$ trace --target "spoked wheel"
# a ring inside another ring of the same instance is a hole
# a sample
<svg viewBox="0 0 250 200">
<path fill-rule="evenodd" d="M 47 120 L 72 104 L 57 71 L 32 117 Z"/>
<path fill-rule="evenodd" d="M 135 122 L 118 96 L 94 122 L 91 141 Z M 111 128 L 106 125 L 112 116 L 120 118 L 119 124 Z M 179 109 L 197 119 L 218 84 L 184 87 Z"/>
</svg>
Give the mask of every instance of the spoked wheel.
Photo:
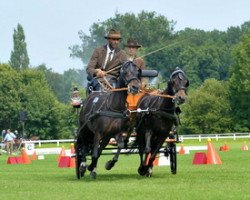
<svg viewBox="0 0 250 200">
<path fill-rule="evenodd" d="M 170 143 L 168 144 L 169 146 L 169 150 L 170 160 L 170 164 L 171 172 L 172 174 L 176 174 L 177 172 L 177 159 L 176 144 L 174 143 Z"/>
</svg>

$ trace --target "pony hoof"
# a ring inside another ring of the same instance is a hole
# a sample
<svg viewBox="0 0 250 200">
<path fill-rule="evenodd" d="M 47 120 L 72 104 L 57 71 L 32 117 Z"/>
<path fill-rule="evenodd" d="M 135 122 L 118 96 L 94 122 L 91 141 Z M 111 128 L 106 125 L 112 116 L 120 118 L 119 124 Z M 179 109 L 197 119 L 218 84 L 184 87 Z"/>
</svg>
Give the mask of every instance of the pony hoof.
<svg viewBox="0 0 250 200">
<path fill-rule="evenodd" d="M 90 170 L 90 172 L 93 171 L 94 168 L 93 165 L 90 164 L 87 168 L 89 172 Z"/>
<path fill-rule="evenodd" d="M 97 174 L 95 174 L 97 173 L 92 171 L 90 174 L 90 176 L 92 179 L 96 179 Z"/>
<path fill-rule="evenodd" d="M 77 171 L 77 178 L 79 179 L 84 176 L 84 175 L 86 171 L 86 166 L 84 165 L 80 165 Z"/>
<path fill-rule="evenodd" d="M 170 172 L 175 175 L 177 173 L 176 170 L 174 170 L 172 171 Z"/>
<path fill-rule="evenodd" d="M 151 172 L 147 172 L 146 175 L 146 177 L 152 177 L 152 173 Z"/>
<path fill-rule="evenodd" d="M 79 169 L 80 177 L 83 177 L 86 171 L 86 167 L 84 167 L 80 166 Z"/>
<path fill-rule="evenodd" d="M 146 175 L 147 171 L 147 170 L 146 166 L 142 167 L 144 166 L 140 166 L 138 169 L 138 171 L 139 175 L 143 176 Z"/>
<path fill-rule="evenodd" d="M 108 160 L 110 161 L 106 162 L 105 167 L 106 170 L 111 170 L 115 164 L 116 161 L 112 160 Z"/>
</svg>

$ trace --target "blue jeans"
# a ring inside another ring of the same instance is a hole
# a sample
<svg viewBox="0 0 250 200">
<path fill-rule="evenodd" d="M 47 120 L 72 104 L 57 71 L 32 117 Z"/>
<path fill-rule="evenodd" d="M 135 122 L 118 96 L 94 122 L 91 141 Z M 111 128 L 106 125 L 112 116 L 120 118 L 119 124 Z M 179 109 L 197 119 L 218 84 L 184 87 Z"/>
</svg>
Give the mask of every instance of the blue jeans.
<svg viewBox="0 0 250 200">
<path fill-rule="evenodd" d="M 93 91 L 102 91 L 102 87 L 98 81 L 97 78 L 93 78 L 88 82 L 87 87 L 87 93 L 89 94 Z M 117 79 L 113 77 L 109 78 L 107 78 L 108 82 L 110 83 L 113 88 L 116 88 L 117 83 Z"/>
</svg>

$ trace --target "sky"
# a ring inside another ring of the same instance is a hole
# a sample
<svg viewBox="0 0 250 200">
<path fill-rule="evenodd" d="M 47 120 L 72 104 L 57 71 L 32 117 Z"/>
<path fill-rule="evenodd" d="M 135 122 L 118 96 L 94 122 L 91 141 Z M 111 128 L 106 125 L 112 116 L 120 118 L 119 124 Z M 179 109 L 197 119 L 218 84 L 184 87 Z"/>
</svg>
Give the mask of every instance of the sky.
<svg viewBox="0 0 250 200">
<path fill-rule="evenodd" d="M 31 66 L 37 66 L 41 64 L 46 64 L 47 68 L 51 68 L 55 72 L 62 73 L 70 68 L 79 69 L 83 69 L 83 63 L 77 58 L 70 58 L 70 52 L 69 47 L 76 44 L 81 44 L 78 33 L 81 29 L 84 33 L 89 34 L 89 30 L 92 24 L 98 22 L 102 22 L 114 16 L 116 12 L 123 14 L 127 12 L 137 14 L 143 11 L 154 11 L 160 15 L 164 15 L 168 20 L 172 20 L 176 22 L 175 31 L 182 30 L 187 27 L 200 30 L 210 31 L 215 29 L 225 31 L 232 26 L 240 26 L 245 22 L 250 20 L 250 0 L 153 0 L 60 0 L 42 0 L 38 1 L 32 0 L 0 0 L 0 63 L 8 63 L 13 46 L 13 35 L 18 23 L 22 25 L 26 37 L 27 49 Z"/>
</svg>

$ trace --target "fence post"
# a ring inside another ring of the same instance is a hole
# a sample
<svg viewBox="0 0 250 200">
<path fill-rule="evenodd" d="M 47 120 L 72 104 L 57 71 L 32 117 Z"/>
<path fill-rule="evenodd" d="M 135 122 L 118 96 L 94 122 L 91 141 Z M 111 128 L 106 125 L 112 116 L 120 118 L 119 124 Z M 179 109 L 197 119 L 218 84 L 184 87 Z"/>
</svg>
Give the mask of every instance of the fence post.
<svg viewBox="0 0 250 200">
<path fill-rule="evenodd" d="M 57 142 L 57 146 L 59 147 L 59 139 Z"/>
<path fill-rule="evenodd" d="M 39 147 L 41 147 L 41 141 L 39 139 Z"/>
<path fill-rule="evenodd" d="M 233 139 L 236 140 L 236 134 L 233 134 Z"/>
<path fill-rule="evenodd" d="M 216 141 L 218 141 L 218 135 L 216 133 Z"/>
<path fill-rule="evenodd" d="M 201 135 L 199 135 L 199 142 L 201 142 Z"/>
</svg>

